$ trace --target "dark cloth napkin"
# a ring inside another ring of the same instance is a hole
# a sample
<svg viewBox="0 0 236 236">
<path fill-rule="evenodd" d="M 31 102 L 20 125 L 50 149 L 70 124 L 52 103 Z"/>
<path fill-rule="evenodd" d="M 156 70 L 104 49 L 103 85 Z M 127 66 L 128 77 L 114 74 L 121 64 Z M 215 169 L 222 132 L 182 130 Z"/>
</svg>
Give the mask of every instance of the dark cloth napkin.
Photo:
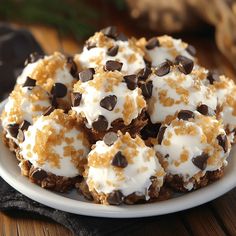
<svg viewBox="0 0 236 236">
<path fill-rule="evenodd" d="M 8 93 L 12 90 L 15 84 L 16 77 L 20 74 L 23 68 L 25 60 L 31 52 L 37 52 L 41 54 L 44 53 L 42 49 L 35 39 L 31 33 L 26 30 L 22 29 L 17 30 L 12 28 L 5 24 L 0 24 L 0 99 L 7 97 Z"/>
<path fill-rule="evenodd" d="M 114 219 L 90 217 L 72 214 L 61 211 L 45 206 L 26 197 L 11 187 L 0 177 L 0 210 L 5 211 L 16 210 L 28 212 L 49 218 L 63 225 L 72 231 L 76 235 L 80 236 L 101 235 L 130 235 L 139 228 L 142 227 L 143 223 L 150 220 L 149 218 L 141 219 Z M 17 30 L 3 24 L 0 24 L 0 99 L 3 99 L 12 89 L 15 83 L 16 77 L 22 70 L 25 60 L 30 53 L 35 52 L 44 53 L 40 46 L 34 38 L 31 33 L 25 30 Z"/>
<path fill-rule="evenodd" d="M 13 210 L 17 210 L 24 211 L 46 217 L 51 219 L 63 225 L 73 232 L 74 235 L 83 236 L 88 236 L 93 235 L 97 236 L 108 235 L 132 235 L 132 232 L 136 232 L 144 223 L 150 220 L 150 218 L 140 219 L 116 219 L 104 218 L 90 217 L 72 214 L 57 210 L 46 206 L 32 200 L 26 197 L 11 187 L 0 177 L 0 210 L 6 211 Z"/>
</svg>

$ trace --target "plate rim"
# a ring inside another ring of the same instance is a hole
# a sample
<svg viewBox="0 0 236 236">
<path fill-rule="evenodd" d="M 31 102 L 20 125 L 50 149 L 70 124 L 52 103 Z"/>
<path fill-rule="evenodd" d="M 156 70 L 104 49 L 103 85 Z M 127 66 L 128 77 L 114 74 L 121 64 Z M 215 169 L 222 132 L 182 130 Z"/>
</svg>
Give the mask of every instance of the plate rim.
<svg viewBox="0 0 236 236">
<path fill-rule="evenodd" d="M 168 214 L 192 208 L 213 200 L 236 187 L 236 180 L 235 176 L 236 170 L 236 158 L 230 160 L 233 164 L 233 171 L 219 180 L 203 188 L 176 198 L 152 203 L 133 205 L 111 206 L 102 205 L 89 202 L 84 202 L 66 197 L 54 192 L 42 188 L 33 183 L 30 182 L 28 178 L 21 175 L 20 170 L 16 173 L 12 173 L 5 168 L 7 165 L 7 161 L 4 165 L 4 158 L 1 158 L 2 152 L 0 154 L 0 175 L 7 183 L 27 197 L 52 208 L 76 214 L 97 217 L 120 218 L 132 218 L 147 217 Z M 0 103 L 0 114 L 7 100 L 7 99 Z M 231 156 L 236 156 L 236 147 L 234 147 L 231 152 Z M 12 155 L 8 149 L 9 157 L 13 158 L 16 160 L 13 153 Z M 1 140 L 0 145 L 4 146 Z"/>
</svg>

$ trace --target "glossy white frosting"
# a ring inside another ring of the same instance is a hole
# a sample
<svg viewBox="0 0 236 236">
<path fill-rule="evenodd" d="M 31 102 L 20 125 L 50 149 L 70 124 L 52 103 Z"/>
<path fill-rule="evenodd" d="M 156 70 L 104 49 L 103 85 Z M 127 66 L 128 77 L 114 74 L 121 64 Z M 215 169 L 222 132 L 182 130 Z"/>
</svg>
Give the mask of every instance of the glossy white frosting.
<svg viewBox="0 0 236 236">
<path fill-rule="evenodd" d="M 79 92 L 78 89 L 83 91 L 82 94 L 82 98 L 79 106 L 73 107 L 72 108 L 76 113 L 81 115 L 86 118 L 87 122 L 87 127 L 90 128 L 92 127 L 92 123 L 98 119 L 99 115 L 105 116 L 108 122 L 108 130 L 111 126 L 111 123 L 116 120 L 120 118 L 124 121 L 125 125 L 129 125 L 133 119 L 137 118 L 142 111 L 146 107 L 146 103 L 141 93 L 141 91 L 138 87 L 133 90 L 128 89 L 127 84 L 123 81 L 121 72 L 98 72 L 94 76 L 93 80 L 91 81 L 81 83 L 80 81 L 78 82 L 79 86 L 75 85 L 73 92 Z M 100 101 L 104 98 L 110 95 L 115 95 L 117 98 L 117 102 L 112 112 L 100 106 Z M 93 86 L 99 83 L 99 87 Z M 113 89 L 107 89 L 111 85 Z M 126 106 L 126 104 L 131 104 L 131 106 Z M 128 113 L 127 109 L 130 109 Z"/>
<path fill-rule="evenodd" d="M 91 44 L 98 44 L 96 47 L 89 49 L 85 46 L 81 54 L 75 55 L 75 60 L 79 62 L 83 68 L 93 68 L 105 65 L 106 61 L 111 60 L 115 60 L 123 63 L 121 71 L 125 74 L 134 74 L 138 72 L 145 67 L 145 63 L 142 55 L 138 48 L 131 47 L 131 43 L 128 41 L 115 40 L 108 38 L 101 33 L 97 33 L 88 40 Z M 115 56 L 111 56 L 107 55 L 107 50 L 113 45 L 119 46 L 118 52 Z"/>
<path fill-rule="evenodd" d="M 11 136 L 6 127 L 10 124 L 16 124 L 14 123 L 21 124 L 25 120 L 32 124 L 34 120 L 38 118 L 51 104 L 50 98 L 48 93 L 38 86 L 31 88 L 27 87 L 23 87 L 17 86 L 10 95 L 2 113 L 1 118 L 3 128 L 7 131 L 7 138 L 12 138 L 18 144 L 18 140 Z"/>
<path fill-rule="evenodd" d="M 187 57 L 191 59 L 194 59 L 194 57 L 188 53 L 186 49 L 188 45 L 189 44 L 185 43 L 180 39 L 176 39 L 166 35 L 164 36 L 157 37 L 160 43 L 160 46 L 157 46 L 150 50 L 149 50 L 145 48 L 145 52 L 147 55 L 151 60 L 152 66 L 155 67 L 164 62 L 167 60 L 171 60 L 172 61 L 174 60 L 176 56 L 181 55 Z"/>
<path fill-rule="evenodd" d="M 204 85 L 202 81 L 198 78 L 197 69 L 192 71 L 191 74 L 186 75 L 180 72 L 177 68 L 173 68 L 167 75 L 160 77 L 155 74 L 153 74 L 149 77 L 148 81 L 152 81 L 153 85 L 152 96 L 148 101 L 148 112 L 150 116 L 152 123 L 156 123 L 163 122 L 168 116 L 172 116 L 178 111 L 184 109 L 194 111 L 197 107 L 203 103 L 215 110 L 217 105 L 217 100 L 215 95 L 213 91 L 210 87 Z M 165 94 L 165 96 L 162 95 Z"/>
</svg>

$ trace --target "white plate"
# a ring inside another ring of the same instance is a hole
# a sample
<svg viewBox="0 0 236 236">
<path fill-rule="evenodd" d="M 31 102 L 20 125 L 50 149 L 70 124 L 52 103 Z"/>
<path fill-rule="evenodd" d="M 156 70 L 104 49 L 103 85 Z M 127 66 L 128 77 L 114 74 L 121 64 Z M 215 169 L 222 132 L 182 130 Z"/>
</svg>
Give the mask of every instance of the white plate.
<svg viewBox="0 0 236 236">
<path fill-rule="evenodd" d="M 77 214 L 92 216 L 117 218 L 143 217 L 166 214 L 179 211 L 197 206 L 212 200 L 224 194 L 236 186 L 236 145 L 233 149 L 229 158 L 229 164 L 226 169 L 224 177 L 216 182 L 206 187 L 193 192 L 176 197 L 165 201 L 154 203 L 129 206 L 107 206 L 95 204 L 87 201 L 80 196 L 74 191 L 67 194 L 60 194 L 43 189 L 32 183 L 25 177 L 20 175 L 20 168 L 18 167 L 16 158 L 4 145 L 0 140 L 0 176 L 14 188 L 23 194 L 32 199 L 53 208 Z M 2 110 L 5 102 L 0 104 L 0 113 Z"/>
</svg>

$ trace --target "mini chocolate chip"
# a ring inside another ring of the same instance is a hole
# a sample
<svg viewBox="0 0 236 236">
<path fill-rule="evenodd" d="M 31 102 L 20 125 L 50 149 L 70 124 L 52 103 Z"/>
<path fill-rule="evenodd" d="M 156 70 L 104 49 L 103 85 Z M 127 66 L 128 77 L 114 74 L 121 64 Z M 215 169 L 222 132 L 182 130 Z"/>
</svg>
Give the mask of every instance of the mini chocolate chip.
<svg viewBox="0 0 236 236">
<path fill-rule="evenodd" d="M 186 49 L 186 50 L 191 56 L 195 56 L 196 55 L 196 51 L 195 47 L 189 44 Z"/>
<path fill-rule="evenodd" d="M 55 83 L 51 90 L 51 94 L 58 98 L 62 98 L 66 96 L 67 92 L 67 88 L 64 84 L 60 83 Z"/>
<path fill-rule="evenodd" d="M 54 94 L 51 98 L 51 102 L 52 106 L 56 108 L 58 104 L 57 103 L 57 99 L 55 95 Z"/>
<path fill-rule="evenodd" d="M 7 127 L 8 132 L 9 132 L 12 137 L 17 138 L 19 127 L 19 125 L 17 124 L 9 124 Z"/>
<path fill-rule="evenodd" d="M 79 77 L 80 81 L 85 82 L 86 82 L 93 79 L 93 74 L 94 76 L 95 70 L 93 68 L 89 68 L 89 69 L 84 70 L 79 73 Z"/>
<path fill-rule="evenodd" d="M 36 52 L 32 53 L 31 53 L 26 60 L 24 64 L 25 66 L 29 64 L 29 63 L 33 63 L 37 61 L 42 58 L 43 58 L 43 55 L 41 55 Z"/>
<path fill-rule="evenodd" d="M 212 84 L 216 81 L 217 81 L 221 80 L 219 78 L 219 74 L 216 72 L 208 72 L 207 78 L 210 83 L 211 84 Z"/>
<path fill-rule="evenodd" d="M 106 118 L 104 116 L 100 115 L 99 115 L 98 119 L 92 123 L 92 126 L 94 130 L 102 132 L 107 130 L 108 126 L 108 122 Z"/>
<path fill-rule="evenodd" d="M 146 45 L 146 49 L 150 50 L 156 47 L 160 46 L 159 40 L 155 37 L 154 37 L 150 39 L 149 39 Z"/>
<path fill-rule="evenodd" d="M 127 85 L 128 89 L 133 90 L 137 87 L 137 77 L 134 73 L 133 75 L 130 75 L 124 76 L 124 79 Z"/>
<path fill-rule="evenodd" d="M 77 66 L 74 60 L 73 61 L 73 56 L 72 58 L 71 56 L 67 58 L 67 63 L 70 67 L 70 74 L 74 77 L 76 78 L 77 76 Z"/>
<path fill-rule="evenodd" d="M 114 132 L 108 132 L 103 138 L 104 143 L 108 146 L 109 146 L 113 145 L 118 138 L 117 134 Z"/>
<path fill-rule="evenodd" d="M 119 46 L 117 45 L 114 46 L 108 49 L 107 54 L 108 56 L 112 56 L 112 57 L 117 55 L 119 48 Z"/>
<path fill-rule="evenodd" d="M 161 144 L 164 136 L 165 131 L 167 127 L 166 126 L 162 126 L 159 131 L 158 134 L 157 138 L 158 144 Z"/>
<path fill-rule="evenodd" d="M 23 142 L 25 139 L 24 132 L 23 131 L 19 129 L 18 132 L 17 139 L 19 142 Z"/>
<path fill-rule="evenodd" d="M 27 77 L 27 78 L 24 84 L 23 83 L 23 87 L 34 87 L 36 84 L 36 80 L 33 79 L 28 76 Z"/>
<path fill-rule="evenodd" d="M 89 50 L 96 47 L 96 44 L 92 42 L 88 41 L 87 40 L 86 46 L 88 50 Z"/>
<path fill-rule="evenodd" d="M 54 106 L 50 106 L 44 111 L 43 116 L 47 116 L 51 114 L 55 109 L 55 107 Z"/>
<path fill-rule="evenodd" d="M 120 71 L 123 65 L 124 64 L 117 61 L 108 60 L 105 65 L 105 68 L 103 68 L 107 71 L 116 71 L 114 70 Z"/>
<path fill-rule="evenodd" d="M 146 99 L 151 98 L 152 94 L 152 92 L 153 86 L 152 81 L 148 81 L 147 83 L 141 84 L 141 88 L 142 92 L 143 95 Z"/>
<path fill-rule="evenodd" d="M 158 66 L 155 72 L 156 75 L 159 76 L 163 76 L 169 73 L 170 71 L 170 66 L 168 62 L 164 62 L 159 65 Z"/>
<path fill-rule="evenodd" d="M 101 30 L 102 33 L 106 36 L 111 38 L 116 39 L 117 35 L 117 28 L 114 26 L 111 26 L 107 27 Z"/>
<path fill-rule="evenodd" d="M 209 155 L 208 154 L 203 152 L 201 155 L 197 156 L 192 158 L 192 163 L 197 167 L 202 170 L 204 170 L 206 168 L 208 157 L 209 159 Z"/>
<path fill-rule="evenodd" d="M 180 55 L 176 57 L 175 60 L 178 65 L 178 67 L 179 71 L 185 74 L 187 74 L 191 73 L 191 72 L 193 68 L 194 64 L 192 60 L 184 56 Z"/>
<path fill-rule="evenodd" d="M 146 67 L 151 68 L 152 67 L 152 63 L 149 59 L 145 58 L 144 59 L 144 60 Z"/>
<path fill-rule="evenodd" d="M 166 61 L 169 65 L 170 66 L 174 66 L 174 62 L 168 59 L 166 59 Z"/>
<path fill-rule="evenodd" d="M 26 120 L 24 120 L 19 127 L 19 129 L 23 131 L 28 129 L 28 127 L 32 124 Z"/>
<path fill-rule="evenodd" d="M 114 108 L 117 102 L 117 97 L 114 95 L 110 95 L 105 97 L 100 101 L 100 106 L 110 111 L 112 111 Z"/>
<path fill-rule="evenodd" d="M 33 179 L 38 180 L 42 180 L 47 177 L 47 175 L 46 171 L 45 171 L 41 169 L 37 169 L 33 171 L 30 175 Z"/>
<path fill-rule="evenodd" d="M 141 80 L 145 81 L 149 76 L 152 72 L 152 70 L 148 67 L 146 66 L 145 68 L 140 70 L 138 74 L 138 79 Z"/>
<path fill-rule="evenodd" d="M 123 194 L 118 190 L 114 190 L 113 192 L 109 194 L 107 198 L 107 202 L 111 205 L 120 205 L 122 203 L 123 199 Z"/>
<path fill-rule="evenodd" d="M 217 136 L 217 139 L 219 144 L 223 149 L 226 154 L 227 152 L 229 147 L 228 146 L 228 140 L 226 135 L 222 134 L 221 134 Z"/>
<path fill-rule="evenodd" d="M 116 38 L 117 40 L 124 41 L 128 41 L 128 37 L 123 33 L 121 31 L 121 34 L 120 32 Z"/>
<path fill-rule="evenodd" d="M 141 137 L 145 140 L 146 140 L 151 137 L 154 138 L 156 138 L 160 129 L 161 125 L 160 123 L 152 124 L 153 123 L 149 123 L 140 131 Z"/>
<path fill-rule="evenodd" d="M 121 151 L 118 151 L 115 155 L 112 160 L 111 165 L 116 166 L 114 167 L 125 168 L 128 164 L 128 163 L 125 156 L 123 155 L 122 155 Z"/>
<path fill-rule="evenodd" d="M 201 104 L 201 105 L 197 107 L 197 111 L 201 113 L 203 115 L 210 116 L 214 116 L 215 114 L 214 110 L 206 105 L 205 104 Z"/>
<path fill-rule="evenodd" d="M 152 182 L 158 179 L 157 178 L 156 176 L 152 176 L 149 178 Z"/>
<path fill-rule="evenodd" d="M 72 93 L 71 96 L 72 106 L 75 107 L 79 106 L 82 98 L 82 94 L 77 92 L 76 93 Z"/>
<path fill-rule="evenodd" d="M 188 110 L 181 110 L 180 112 L 179 110 L 178 116 L 177 114 L 178 119 L 187 120 L 191 118 L 194 118 L 194 113 L 192 111 Z"/>
</svg>

